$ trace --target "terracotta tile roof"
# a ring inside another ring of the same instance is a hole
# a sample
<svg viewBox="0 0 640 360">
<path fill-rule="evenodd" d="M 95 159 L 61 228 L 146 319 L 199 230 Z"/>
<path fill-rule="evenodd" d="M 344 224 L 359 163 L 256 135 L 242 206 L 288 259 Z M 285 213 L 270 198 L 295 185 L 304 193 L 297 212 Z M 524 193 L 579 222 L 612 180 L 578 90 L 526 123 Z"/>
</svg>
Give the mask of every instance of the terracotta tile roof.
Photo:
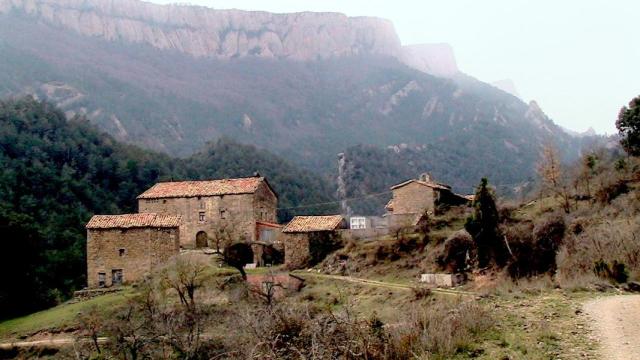
<svg viewBox="0 0 640 360">
<path fill-rule="evenodd" d="M 109 215 L 96 215 L 92 217 L 85 227 L 88 229 L 117 229 L 140 228 L 150 227 L 163 228 L 173 228 L 178 227 L 181 223 L 181 216 L 164 215 L 152 213 L 139 213 L 137 214 Z"/>
<path fill-rule="evenodd" d="M 414 182 L 422 185 L 436 189 L 445 190 L 452 190 L 449 186 L 442 184 L 434 182 L 427 182 L 419 180 L 413 179 L 412 179 L 396 185 L 391 187 L 391 191 L 405 186 L 409 184 Z"/>
<path fill-rule="evenodd" d="M 283 228 L 283 232 L 288 233 L 308 232 L 327 231 L 332 231 L 338 228 L 344 218 L 338 214 L 333 216 L 296 216 Z"/>
<path fill-rule="evenodd" d="M 198 181 L 164 182 L 158 183 L 137 197 L 140 199 L 154 199 L 184 197 L 213 196 L 239 194 L 250 194 L 256 192 L 260 184 L 266 180 L 262 177 L 251 177 L 249 178 L 227 179 L 216 180 Z"/>
</svg>

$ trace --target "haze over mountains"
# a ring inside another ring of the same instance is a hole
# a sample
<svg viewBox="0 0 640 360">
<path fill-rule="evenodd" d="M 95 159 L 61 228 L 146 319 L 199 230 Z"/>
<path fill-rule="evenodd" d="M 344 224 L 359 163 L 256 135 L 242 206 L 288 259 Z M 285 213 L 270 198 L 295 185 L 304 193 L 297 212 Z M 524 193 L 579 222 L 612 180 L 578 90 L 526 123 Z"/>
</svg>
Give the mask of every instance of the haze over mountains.
<svg viewBox="0 0 640 360">
<path fill-rule="evenodd" d="M 541 144 L 551 141 L 561 147 L 568 158 L 577 156 L 585 139 L 574 137 L 555 125 L 535 103 L 527 104 L 516 97 L 458 71 L 451 48 L 443 44 L 402 47 L 390 21 L 362 17 L 352 18 L 336 13 L 277 14 L 173 5 L 161 6 L 134 0 L 0 0 L 0 96 L 28 93 L 55 103 L 70 116 L 81 114 L 118 139 L 173 154 L 188 156 L 210 141 L 223 136 L 262 147 L 325 175 L 337 173 L 337 154 L 361 144 L 374 147 L 377 151 L 403 153 L 397 149 L 419 149 L 422 153 L 418 171 L 435 171 L 435 177 L 465 189 L 475 184 L 481 176 L 489 176 L 501 185 L 521 182 L 532 175 Z M 411 165 L 415 154 L 395 160 Z M 364 179 L 346 179 L 357 184 Z M 389 169 L 399 177 L 405 173 Z M 463 170 L 444 171 L 458 166 Z"/>
</svg>

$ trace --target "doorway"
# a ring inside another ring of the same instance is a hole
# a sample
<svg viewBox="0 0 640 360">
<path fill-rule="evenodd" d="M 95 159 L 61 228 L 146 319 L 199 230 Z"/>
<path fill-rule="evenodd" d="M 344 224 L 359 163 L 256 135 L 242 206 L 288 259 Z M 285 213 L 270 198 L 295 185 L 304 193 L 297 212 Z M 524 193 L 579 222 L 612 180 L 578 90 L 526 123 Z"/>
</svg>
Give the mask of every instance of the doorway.
<svg viewBox="0 0 640 360">
<path fill-rule="evenodd" d="M 202 231 L 201 231 L 196 234 L 196 248 L 204 248 L 208 247 L 208 236 L 206 232 Z"/>
</svg>

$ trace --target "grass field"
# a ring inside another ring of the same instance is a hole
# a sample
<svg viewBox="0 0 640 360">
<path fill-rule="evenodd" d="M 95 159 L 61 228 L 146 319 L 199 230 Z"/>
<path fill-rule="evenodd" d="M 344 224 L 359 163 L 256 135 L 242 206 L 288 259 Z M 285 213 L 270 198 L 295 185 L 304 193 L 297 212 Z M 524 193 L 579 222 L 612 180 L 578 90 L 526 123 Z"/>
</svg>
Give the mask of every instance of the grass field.
<svg viewBox="0 0 640 360">
<path fill-rule="evenodd" d="M 132 289 L 128 288 L 120 292 L 108 294 L 84 301 L 75 303 L 69 302 L 61 304 L 53 308 L 45 310 L 22 317 L 0 322 L 0 339 L 14 339 L 22 336 L 26 336 L 42 330 L 63 330 L 74 325 L 77 315 L 82 312 L 94 307 L 106 312 L 124 303 L 127 299 L 133 293 Z"/>
</svg>

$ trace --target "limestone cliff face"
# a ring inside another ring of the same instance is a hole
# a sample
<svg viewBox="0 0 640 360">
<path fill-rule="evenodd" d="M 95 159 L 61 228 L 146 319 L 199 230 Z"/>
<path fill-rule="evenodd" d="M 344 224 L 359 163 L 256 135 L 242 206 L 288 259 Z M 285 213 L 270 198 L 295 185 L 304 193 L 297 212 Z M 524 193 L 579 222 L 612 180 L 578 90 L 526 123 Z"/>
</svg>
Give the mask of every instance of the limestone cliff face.
<svg viewBox="0 0 640 360">
<path fill-rule="evenodd" d="M 310 60 L 335 56 L 365 54 L 380 54 L 400 57 L 401 49 L 400 42 L 391 22 L 383 19 L 363 17 L 352 18 L 336 13 L 306 13 L 280 14 L 234 10 L 216 10 L 203 7 L 176 5 L 158 5 L 136 0 L 0 0 L 0 13 L 22 14 L 50 24 L 72 30 L 83 35 L 97 37 L 112 41 L 125 41 L 133 43 L 147 44 L 160 49 L 174 50 L 197 57 L 208 57 L 225 58 L 253 56 Z"/>
</svg>

